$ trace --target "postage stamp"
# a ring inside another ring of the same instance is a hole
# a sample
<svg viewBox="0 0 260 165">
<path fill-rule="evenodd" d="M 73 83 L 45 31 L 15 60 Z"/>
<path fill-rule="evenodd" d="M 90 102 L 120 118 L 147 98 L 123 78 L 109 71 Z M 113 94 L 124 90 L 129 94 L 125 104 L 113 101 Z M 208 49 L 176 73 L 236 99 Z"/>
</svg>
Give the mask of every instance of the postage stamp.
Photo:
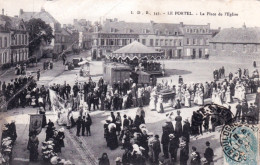
<svg viewBox="0 0 260 165">
<path fill-rule="evenodd" d="M 258 127 L 254 125 L 243 124 L 237 123 L 232 123 L 234 124 L 225 125 L 222 130 L 220 136 L 221 145 L 223 150 L 224 156 L 224 164 L 235 165 L 239 165 L 243 164 L 248 165 L 257 165 L 259 155 L 258 154 L 259 147 L 258 144 L 258 138 L 259 136 L 258 131 Z"/>
</svg>

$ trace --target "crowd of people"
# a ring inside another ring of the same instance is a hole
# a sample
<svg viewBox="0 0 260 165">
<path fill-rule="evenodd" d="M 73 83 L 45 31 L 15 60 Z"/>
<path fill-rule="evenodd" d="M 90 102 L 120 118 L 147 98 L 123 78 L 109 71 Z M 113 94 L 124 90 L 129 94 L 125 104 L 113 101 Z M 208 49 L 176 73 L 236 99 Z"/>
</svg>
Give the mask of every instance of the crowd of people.
<svg viewBox="0 0 260 165">
<path fill-rule="evenodd" d="M 192 146 L 192 150 L 193 151 L 189 152 L 190 135 L 192 134 L 192 129 L 191 125 L 188 119 L 184 120 L 184 125 L 182 125 L 182 118 L 178 110 L 177 115 L 174 119 L 170 113 L 166 121 L 162 126 L 162 133 L 161 137 L 157 134 L 154 135 L 151 131 L 148 130 L 145 124 L 145 112 L 142 107 L 139 107 L 136 114 L 134 120 L 124 115 L 122 119 L 119 111 L 116 117 L 112 111 L 111 114 L 104 125 L 104 137 L 107 143 L 107 147 L 108 147 L 112 150 L 116 149 L 120 144 L 124 152 L 122 157 L 116 159 L 116 164 L 131 165 L 158 164 L 159 162 L 163 164 L 177 164 L 178 162 L 182 165 L 186 165 L 190 157 L 190 164 L 195 165 L 203 163 L 204 164 L 210 164 L 213 160 L 214 152 L 210 147 L 210 143 L 208 140 L 205 144 L 205 149 L 204 158 L 201 158 L 200 153 L 196 151 L 196 147 Z M 103 153 L 101 158 L 99 160 L 99 165 L 108 165 L 109 161 L 107 153 Z M 176 160 L 179 151 L 180 156 L 179 161 Z M 163 157 L 162 159 L 158 156 L 163 152 Z M 176 120 L 175 126 L 173 125 L 172 120 Z"/>
</svg>

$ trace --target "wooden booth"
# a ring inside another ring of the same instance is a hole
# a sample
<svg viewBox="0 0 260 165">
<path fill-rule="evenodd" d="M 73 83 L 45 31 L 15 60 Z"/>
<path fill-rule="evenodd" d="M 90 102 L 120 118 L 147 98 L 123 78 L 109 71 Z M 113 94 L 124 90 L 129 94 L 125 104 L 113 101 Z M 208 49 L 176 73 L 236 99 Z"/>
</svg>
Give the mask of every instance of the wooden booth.
<svg viewBox="0 0 260 165">
<path fill-rule="evenodd" d="M 118 63 L 106 63 L 105 65 L 104 63 L 103 77 L 104 81 L 108 82 L 111 86 L 114 82 L 122 82 L 127 79 L 130 79 L 131 69 L 128 65 L 126 65 Z"/>
</svg>

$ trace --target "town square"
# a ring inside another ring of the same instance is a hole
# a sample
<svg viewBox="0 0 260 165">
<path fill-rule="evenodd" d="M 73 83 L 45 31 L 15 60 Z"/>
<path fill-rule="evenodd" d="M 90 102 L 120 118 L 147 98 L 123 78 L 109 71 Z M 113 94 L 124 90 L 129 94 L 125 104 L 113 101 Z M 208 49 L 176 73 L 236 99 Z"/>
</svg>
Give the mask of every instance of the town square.
<svg viewBox="0 0 260 165">
<path fill-rule="evenodd" d="M 56 19 L 50 8 L 38 5 L 37 10 L 31 11 L 20 8 L 15 12 L 19 15 L 9 15 L 7 1 L 0 15 L 0 115 L 1 141 L 0 164 L 23 165 L 59 164 L 64 165 L 155 165 L 159 164 L 170 165 L 174 164 L 185 165 L 257 164 L 259 160 L 259 137 L 258 132 L 260 97 L 259 71 L 260 65 L 260 29 L 244 21 L 236 27 L 228 26 L 224 28 L 211 22 L 191 24 L 184 21 L 167 21 L 159 22 L 148 19 L 144 21 L 125 21 L 117 18 L 89 21 L 83 18 L 75 19 L 66 24 Z M 56 6 L 60 1 L 45 2 L 50 5 Z"/>
</svg>

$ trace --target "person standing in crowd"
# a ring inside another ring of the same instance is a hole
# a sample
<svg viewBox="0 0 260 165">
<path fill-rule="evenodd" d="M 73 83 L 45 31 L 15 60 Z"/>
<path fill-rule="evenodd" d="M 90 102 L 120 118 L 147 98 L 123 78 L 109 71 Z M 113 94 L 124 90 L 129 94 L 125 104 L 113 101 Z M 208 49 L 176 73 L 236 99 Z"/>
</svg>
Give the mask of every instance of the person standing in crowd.
<svg viewBox="0 0 260 165">
<path fill-rule="evenodd" d="M 86 132 L 87 136 L 91 136 L 91 132 L 90 128 L 92 124 L 92 120 L 89 114 L 87 114 L 86 121 Z"/>
<path fill-rule="evenodd" d="M 120 135 L 122 123 L 120 112 L 117 112 L 117 116 L 115 122 L 116 120 L 115 125 L 116 123 L 116 129 L 117 135 Z"/>
<path fill-rule="evenodd" d="M 190 123 L 188 119 L 186 119 L 185 121 L 184 119 L 183 131 L 182 132 L 182 136 L 185 137 L 187 143 L 191 142 L 190 141 L 190 131 L 191 133 Z"/>
<path fill-rule="evenodd" d="M 181 113 L 178 109 L 177 114 L 177 115 L 175 119 L 176 123 L 175 127 L 175 131 L 176 135 L 178 138 L 181 137 L 182 133 L 182 116 L 181 118 L 180 113 Z"/>
<path fill-rule="evenodd" d="M 180 144 L 180 165 L 187 165 L 187 162 L 189 158 L 189 146 L 187 142 L 186 143 L 186 138 L 184 137 L 182 137 L 182 140 Z"/>
<path fill-rule="evenodd" d="M 169 133 L 167 129 L 167 124 L 165 123 L 162 128 L 163 131 L 161 139 L 161 142 L 163 149 L 164 158 L 167 159 L 169 158 Z"/>
<path fill-rule="evenodd" d="M 159 135 L 155 135 L 154 138 L 152 145 L 153 159 L 152 157 L 153 163 L 158 163 L 159 161 L 159 154 L 161 153 L 161 149 L 160 144 Z"/>
<path fill-rule="evenodd" d="M 199 152 L 195 151 L 197 150 L 196 147 L 193 146 L 192 149 L 191 157 L 191 161 L 190 164 L 193 165 L 200 165 L 201 163 L 201 158 Z"/>
<path fill-rule="evenodd" d="M 99 160 L 98 164 L 101 165 L 110 165 L 109 159 L 108 158 L 107 153 L 103 153 L 101 157 L 102 158 L 97 159 Z"/>
<path fill-rule="evenodd" d="M 40 69 L 38 69 L 37 74 L 37 81 L 39 81 L 40 77 Z"/>
<path fill-rule="evenodd" d="M 213 162 L 214 152 L 212 148 L 210 148 L 210 142 L 208 141 L 207 140 L 206 145 L 207 147 L 205 151 L 204 156 L 206 159 L 208 164 L 211 164 L 209 163 Z"/>
<path fill-rule="evenodd" d="M 124 117 L 123 124 L 123 129 L 126 128 L 130 127 L 129 126 L 129 120 L 127 119 L 127 115 L 122 116 Z"/>
<path fill-rule="evenodd" d="M 239 121 L 240 121 L 241 115 L 242 110 L 241 101 L 238 101 L 238 104 L 236 106 L 236 110 L 235 119 Z"/>
<path fill-rule="evenodd" d="M 241 108 L 242 112 L 242 123 L 244 123 L 246 119 L 248 111 L 248 105 L 246 100 L 243 100 Z"/>
<path fill-rule="evenodd" d="M 30 152 L 30 156 L 29 160 L 32 161 L 37 161 L 38 159 L 38 154 L 39 156 L 38 149 L 39 141 L 37 135 L 36 137 L 36 132 L 32 132 L 30 138 L 29 136 L 29 140 L 28 143 L 27 148 Z"/>
<path fill-rule="evenodd" d="M 86 121 L 85 116 L 82 117 L 82 123 L 81 121 L 82 127 L 81 125 L 82 130 L 81 133 L 82 131 L 82 136 L 86 136 L 85 135 Z"/>
<path fill-rule="evenodd" d="M 170 134 L 169 137 L 170 141 L 169 139 L 169 152 L 171 156 L 172 161 L 175 162 L 177 161 L 177 153 L 179 146 L 179 142 L 180 144 L 179 138 L 174 135 L 175 134 Z"/>
<path fill-rule="evenodd" d="M 79 116 L 76 122 L 77 127 L 77 131 L 76 135 L 79 136 L 80 136 L 80 131 L 82 124 L 82 120 L 80 116 Z"/>
</svg>

